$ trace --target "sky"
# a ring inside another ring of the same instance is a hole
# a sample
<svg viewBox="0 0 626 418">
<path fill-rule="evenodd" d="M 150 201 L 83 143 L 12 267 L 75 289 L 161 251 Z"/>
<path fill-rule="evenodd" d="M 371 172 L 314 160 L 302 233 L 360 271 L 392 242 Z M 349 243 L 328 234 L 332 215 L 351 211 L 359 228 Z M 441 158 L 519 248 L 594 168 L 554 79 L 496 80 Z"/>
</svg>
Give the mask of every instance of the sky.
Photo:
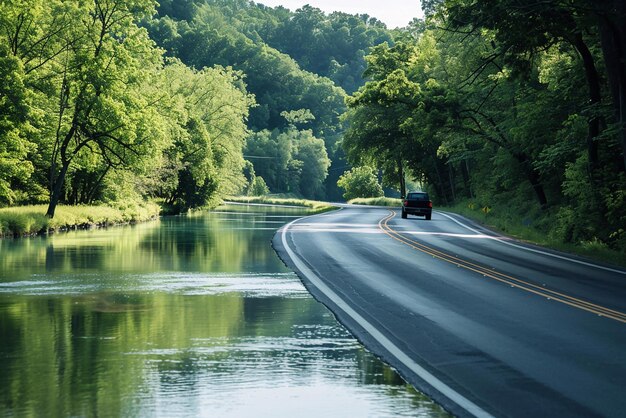
<svg viewBox="0 0 626 418">
<path fill-rule="evenodd" d="M 407 25 L 414 17 L 424 17 L 419 0 L 255 0 L 255 2 L 273 7 L 281 5 L 293 11 L 307 4 L 318 8 L 328 13 L 335 11 L 340 11 L 352 14 L 367 14 L 376 18 L 386 24 L 388 28 L 403 27 Z"/>
</svg>

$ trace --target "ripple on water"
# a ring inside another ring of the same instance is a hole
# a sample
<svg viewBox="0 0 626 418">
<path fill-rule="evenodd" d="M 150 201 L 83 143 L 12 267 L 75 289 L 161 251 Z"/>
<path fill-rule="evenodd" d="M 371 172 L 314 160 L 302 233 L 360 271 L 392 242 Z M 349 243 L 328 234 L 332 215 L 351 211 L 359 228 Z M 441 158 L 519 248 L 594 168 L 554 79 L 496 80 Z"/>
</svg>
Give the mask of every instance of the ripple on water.
<svg viewBox="0 0 626 418">
<path fill-rule="evenodd" d="M 109 276 L 98 274 L 65 275 L 55 280 L 50 280 L 48 275 L 46 280 L 29 280 L 0 283 L 0 294 L 43 295 L 77 295 L 103 291 L 141 293 L 146 292 L 163 292 L 186 295 L 217 295 L 229 293 L 238 293 L 245 297 L 273 297 L 306 298 L 310 295 L 294 273 L 196 273 L 170 272 L 133 275 Z"/>
<path fill-rule="evenodd" d="M 227 416 L 317 417 L 322 416 L 337 417 L 352 416 L 356 417 L 439 416 L 431 403 L 420 405 L 422 398 L 403 384 L 378 382 L 365 376 L 361 369 L 372 367 L 376 360 L 365 352 L 354 338 L 324 336 L 323 332 L 337 333 L 333 325 L 313 331 L 320 337 L 308 339 L 297 335 L 301 330 L 294 330 L 295 336 L 271 337 L 267 336 L 205 339 L 196 339 L 192 348 L 181 350 L 161 349 L 130 353 L 144 357 L 149 371 L 146 379 L 153 382 L 141 402 L 143 411 L 149 411 L 158 400 L 158 411 L 164 415 Z M 189 391 L 193 391 L 194 402 L 189 402 Z M 188 364 L 194 364 L 191 371 Z"/>
</svg>

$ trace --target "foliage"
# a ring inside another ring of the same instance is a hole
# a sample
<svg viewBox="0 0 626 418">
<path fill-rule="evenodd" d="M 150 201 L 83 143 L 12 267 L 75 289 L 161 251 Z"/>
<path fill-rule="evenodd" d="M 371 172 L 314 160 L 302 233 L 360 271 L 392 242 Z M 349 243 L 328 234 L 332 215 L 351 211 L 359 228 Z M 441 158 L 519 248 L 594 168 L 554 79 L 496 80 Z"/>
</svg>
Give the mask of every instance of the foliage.
<svg viewBox="0 0 626 418">
<path fill-rule="evenodd" d="M 219 66 L 194 70 L 175 60 L 163 61 L 163 51 L 155 46 L 147 31 L 138 25 L 155 13 L 153 0 L 100 0 L 76 3 L 59 1 L 25 0 L 14 2 L 0 2 L 0 152 L 0 206 L 48 201 L 47 216 L 53 217 L 58 203 L 83 204 L 152 198 L 160 198 L 181 210 L 204 205 L 217 199 L 220 194 L 239 192 L 245 185 L 242 150 L 247 131 L 246 122 L 254 98 L 247 93 L 241 72 Z"/>
<path fill-rule="evenodd" d="M 245 155 L 253 161 L 255 173 L 263 178 L 272 192 L 277 193 L 292 193 L 313 199 L 324 197 L 324 181 L 328 173 L 330 163 L 323 140 L 315 137 L 310 129 L 301 131 L 292 126 L 284 131 L 275 130 L 271 132 L 266 130 L 251 135 L 246 142 Z"/>
<path fill-rule="evenodd" d="M 252 132 L 275 131 L 285 132 L 295 126 L 300 130 L 310 129 L 315 137 L 323 140 L 326 154 L 338 166 L 343 155 L 337 144 L 343 129 L 339 118 L 345 109 L 345 92 L 332 81 L 342 79 L 355 88 L 361 83 L 365 51 L 381 39 L 389 39 L 389 34 L 380 23 L 368 17 L 337 14 L 326 16 L 318 10 L 306 7 L 294 14 L 281 7 L 273 9 L 244 0 L 212 0 L 207 2 L 187 2 L 187 13 L 171 12 L 169 6 L 161 9 L 162 13 L 156 18 L 146 23 L 150 34 L 168 55 L 175 56 L 187 65 L 197 68 L 216 65 L 231 66 L 246 75 L 243 79 L 249 92 L 254 95 L 257 105 L 251 108 L 247 126 Z M 323 197 L 328 192 L 330 197 L 339 196 L 334 180 L 320 186 L 303 186 L 307 197 Z M 255 170 L 260 171 L 271 190 L 285 191 L 300 188 L 298 184 L 276 186 L 274 180 L 264 172 L 264 161 L 251 157 Z M 307 30 L 315 33 L 328 32 L 318 38 L 316 46 L 299 44 L 294 37 L 306 35 Z M 302 28 L 292 20 L 296 17 L 310 23 Z M 296 173 L 300 170 L 299 163 L 295 162 L 288 168 Z M 331 55 L 333 49 L 342 51 L 341 55 Z M 320 68 L 336 68 L 332 74 Z M 293 49 L 297 44 L 300 55 Z M 192 16 L 182 19 L 181 15 Z"/>
<path fill-rule="evenodd" d="M 349 204 L 360 205 L 376 206 L 393 207 L 400 207 L 402 204 L 402 200 L 400 199 L 384 197 L 379 197 L 377 198 L 358 198 L 352 199 L 348 201 Z"/>
<path fill-rule="evenodd" d="M 375 171 L 371 167 L 365 166 L 352 168 L 339 177 L 338 186 L 345 190 L 343 197 L 347 200 L 351 200 L 357 198 L 361 198 L 380 197 L 384 195 L 382 187 L 379 183 Z"/>
<path fill-rule="evenodd" d="M 395 182 L 404 191 L 405 175 L 424 184 L 439 205 L 472 199 L 487 213 L 498 214 L 500 219 L 519 216 L 545 225 L 544 233 L 556 240 L 579 244 L 591 242 L 624 251 L 624 224 L 626 211 L 622 132 L 611 112 L 611 68 L 601 66 L 600 55 L 607 65 L 605 41 L 591 15 L 602 15 L 602 6 L 588 8 L 589 16 L 582 18 L 573 6 L 563 3 L 540 3 L 524 5 L 509 1 L 492 0 L 484 2 L 448 0 L 429 3 L 430 17 L 427 27 L 412 33 L 399 34 L 394 44 L 375 47 L 366 58 L 368 82 L 348 99 L 349 110 L 345 117 L 348 128 L 342 144 L 352 164 L 372 164 L 382 170 L 386 183 Z"/>
<path fill-rule="evenodd" d="M 305 207 L 310 208 L 310 214 L 321 213 L 336 209 L 336 207 L 326 202 L 292 198 L 280 198 L 268 196 L 228 196 L 224 198 L 226 202 L 246 203 L 271 205 L 288 206 Z"/>
<path fill-rule="evenodd" d="M 252 97 L 248 95 L 240 83 L 242 75 L 232 69 L 217 67 L 195 71 L 176 61 L 172 61 L 164 69 L 162 78 L 164 83 L 163 90 L 167 95 L 168 110 L 166 114 L 172 145 L 164 150 L 157 172 L 160 176 L 154 179 L 152 192 L 158 197 L 165 199 L 167 203 L 183 210 L 206 205 L 216 196 L 240 191 L 246 183 L 242 173 L 244 162 L 242 154 L 244 138 L 247 132 L 245 124 L 249 108 L 254 102 Z"/>
<path fill-rule="evenodd" d="M 264 196 L 269 194 L 269 189 L 262 177 L 256 176 L 252 182 L 249 189 L 248 194 L 250 196 Z"/>
<path fill-rule="evenodd" d="M 29 133 L 32 129 L 28 122 L 29 110 L 29 102 L 28 91 L 24 83 L 24 70 L 19 59 L 10 55 L 6 45 L 0 43 L 0 205 L 13 204 L 18 197 L 18 191 L 15 186 L 17 182 L 27 180 L 33 172 L 33 165 L 27 158 L 28 153 L 34 149 L 34 144 L 27 139 Z"/>
</svg>

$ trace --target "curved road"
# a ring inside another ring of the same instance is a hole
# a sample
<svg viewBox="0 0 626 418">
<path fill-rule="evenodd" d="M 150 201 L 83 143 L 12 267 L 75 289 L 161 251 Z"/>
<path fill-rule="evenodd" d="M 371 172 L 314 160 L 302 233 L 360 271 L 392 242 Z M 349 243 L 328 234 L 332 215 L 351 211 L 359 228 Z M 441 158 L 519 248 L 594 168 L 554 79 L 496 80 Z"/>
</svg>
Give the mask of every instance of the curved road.
<svg viewBox="0 0 626 418">
<path fill-rule="evenodd" d="M 413 385 L 459 416 L 586 416 L 624 416 L 626 409 L 626 270 L 594 263 L 498 236 L 459 216 L 435 211 L 430 222 L 414 216 L 402 220 L 397 210 L 361 207 L 345 207 L 338 211 L 296 220 L 279 230 L 273 240 L 274 247 L 285 263 L 297 272 L 311 293 L 330 308 L 341 322 L 371 350 L 397 369 Z"/>
</svg>

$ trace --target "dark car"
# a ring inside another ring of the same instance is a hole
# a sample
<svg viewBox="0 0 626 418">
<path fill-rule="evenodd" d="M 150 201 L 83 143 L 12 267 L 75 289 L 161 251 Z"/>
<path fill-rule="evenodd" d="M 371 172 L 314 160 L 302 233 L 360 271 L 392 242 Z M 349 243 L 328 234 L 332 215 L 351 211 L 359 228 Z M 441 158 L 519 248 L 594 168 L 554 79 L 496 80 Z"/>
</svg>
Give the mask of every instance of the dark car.
<svg viewBox="0 0 626 418">
<path fill-rule="evenodd" d="M 405 198 L 402 203 L 402 218 L 407 218 L 408 214 L 420 216 L 425 216 L 425 220 L 431 220 L 432 212 L 432 203 L 427 193 L 425 192 L 409 192 Z"/>
</svg>

